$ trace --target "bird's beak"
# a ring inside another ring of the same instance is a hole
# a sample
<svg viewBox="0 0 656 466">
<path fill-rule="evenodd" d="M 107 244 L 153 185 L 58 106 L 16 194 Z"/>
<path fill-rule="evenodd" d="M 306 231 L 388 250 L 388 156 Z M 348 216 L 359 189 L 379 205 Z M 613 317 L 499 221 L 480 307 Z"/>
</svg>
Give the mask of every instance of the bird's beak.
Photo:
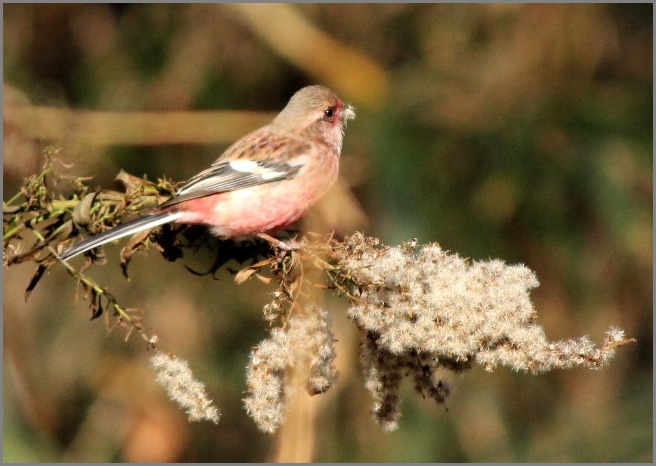
<svg viewBox="0 0 656 466">
<path fill-rule="evenodd" d="M 355 109 L 352 105 L 348 104 L 346 104 L 342 109 L 340 113 L 340 117 L 345 127 L 346 125 L 348 120 L 353 119 L 356 117 Z"/>
</svg>

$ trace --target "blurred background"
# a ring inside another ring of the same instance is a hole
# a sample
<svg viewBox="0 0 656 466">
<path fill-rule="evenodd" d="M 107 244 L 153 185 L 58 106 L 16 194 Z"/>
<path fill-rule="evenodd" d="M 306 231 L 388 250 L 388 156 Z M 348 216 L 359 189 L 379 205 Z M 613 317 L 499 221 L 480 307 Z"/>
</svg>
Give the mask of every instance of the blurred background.
<svg viewBox="0 0 656 466">
<path fill-rule="evenodd" d="M 143 310 L 146 325 L 160 336 L 160 347 L 186 359 L 224 415 L 219 425 L 190 423 L 155 382 L 142 341 L 116 329 L 110 333 L 102 319 L 91 322 L 81 292 L 62 267 L 54 267 L 25 303 L 24 291 L 36 266 L 30 263 L 4 269 L 4 461 L 162 462 L 287 461 L 500 462 L 653 461 L 652 334 L 653 5 L 649 4 L 317 5 L 36 5 L 4 4 L 3 169 L 5 201 L 17 191 L 23 178 L 40 170 L 45 145 L 59 145 L 67 174 L 93 175 L 92 186 L 115 188 L 113 179 L 121 168 L 137 176 L 186 179 L 213 161 L 229 143 L 269 120 L 302 85 L 325 84 L 358 109 L 358 117 L 348 125 L 342 159 L 341 184 L 306 218 L 305 229 L 346 234 L 359 230 L 393 245 L 413 237 L 475 259 L 499 258 L 535 269 L 542 285 L 533 294 L 539 322 L 553 341 L 587 334 L 599 344 L 610 325 L 619 326 L 639 343 L 619 350 L 609 367 L 599 371 L 572 370 L 531 377 L 501 368 L 490 374 L 477 367 L 461 376 L 445 375 L 455 391 L 447 401 L 448 411 L 416 396 L 406 382 L 399 431 L 386 434 L 375 424 L 359 372 L 357 333 L 345 317 L 346 303 L 328 295 L 322 298 L 331 313 L 338 345 L 339 382 L 324 396 L 297 395 L 284 428 L 272 437 L 259 432 L 242 408 L 248 351 L 268 334 L 261 312 L 273 289 L 253 280 L 237 286 L 228 272 L 198 278 L 183 267 L 209 268 L 213 257 L 194 256 L 169 264 L 156 251 L 134 258 L 128 282 L 118 268 L 121 244 L 106 246 L 107 265 L 87 271 L 125 305 Z"/>
</svg>

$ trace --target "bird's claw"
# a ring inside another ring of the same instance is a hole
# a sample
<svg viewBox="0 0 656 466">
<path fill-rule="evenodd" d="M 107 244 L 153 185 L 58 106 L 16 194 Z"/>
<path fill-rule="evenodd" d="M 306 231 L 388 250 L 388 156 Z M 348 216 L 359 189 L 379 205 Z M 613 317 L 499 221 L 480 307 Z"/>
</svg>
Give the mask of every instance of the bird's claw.
<svg viewBox="0 0 656 466">
<path fill-rule="evenodd" d="M 256 235 L 262 239 L 263 239 L 278 248 L 284 251 L 283 256 L 285 255 L 284 253 L 297 250 L 301 248 L 301 243 L 295 240 L 282 241 L 282 240 L 273 237 L 265 233 L 260 233 Z"/>
</svg>

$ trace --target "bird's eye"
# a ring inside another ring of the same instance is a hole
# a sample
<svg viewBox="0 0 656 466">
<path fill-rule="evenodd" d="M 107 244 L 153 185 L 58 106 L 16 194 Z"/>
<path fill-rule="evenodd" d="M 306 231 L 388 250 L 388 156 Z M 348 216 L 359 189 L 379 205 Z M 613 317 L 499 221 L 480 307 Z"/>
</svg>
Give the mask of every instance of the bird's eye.
<svg viewBox="0 0 656 466">
<path fill-rule="evenodd" d="M 330 107 L 324 112 L 324 116 L 326 119 L 330 119 L 333 118 L 335 111 L 335 107 L 333 106 L 334 107 Z"/>
</svg>

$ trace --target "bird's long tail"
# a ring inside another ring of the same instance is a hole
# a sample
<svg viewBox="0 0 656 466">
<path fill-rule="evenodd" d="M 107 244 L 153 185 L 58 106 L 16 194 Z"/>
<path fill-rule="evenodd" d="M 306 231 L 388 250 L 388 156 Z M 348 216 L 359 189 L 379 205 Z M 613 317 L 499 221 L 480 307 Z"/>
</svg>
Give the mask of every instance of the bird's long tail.
<svg viewBox="0 0 656 466">
<path fill-rule="evenodd" d="M 178 219 L 184 214 L 181 212 L 165 211 L 148 214 L 118 226 L 107 231 L 86 239 L 63 252 L 60 256 L 60 260 L 67 260 L 77 255 L 111 241 L 143 231 Z"/>
</svg>

